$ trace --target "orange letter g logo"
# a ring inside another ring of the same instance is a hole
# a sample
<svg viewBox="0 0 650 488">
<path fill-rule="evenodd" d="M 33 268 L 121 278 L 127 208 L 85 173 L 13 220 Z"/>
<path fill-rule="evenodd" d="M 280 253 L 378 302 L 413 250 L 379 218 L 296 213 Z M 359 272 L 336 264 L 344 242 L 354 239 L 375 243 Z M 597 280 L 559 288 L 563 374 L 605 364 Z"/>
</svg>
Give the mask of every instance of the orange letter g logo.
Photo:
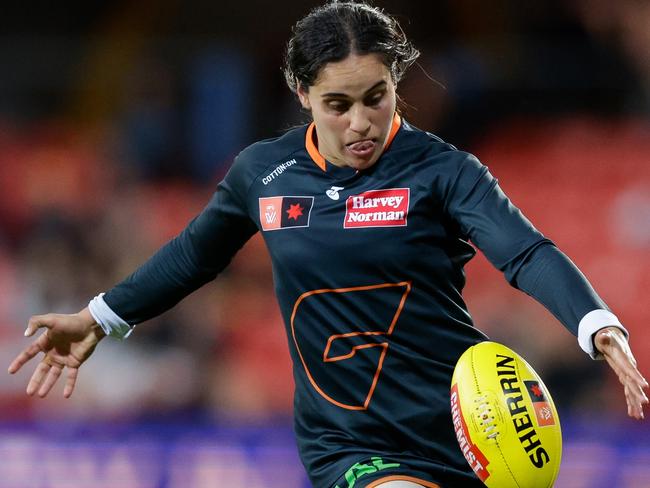
<svg viewBox="0 0 650 488">
<path fill-rule="evenodd" d="M 366 410 L 375 391 L 389 346 L 389 338 L 393 332 L 411 288 L 410 281 L 358 287 L 314 290 L 301 295 L 295 303 L 291 319 L 292 336 L 306 374 L 311 384 L 322 397 L 337 406 L 351 410 Z M 329 317 L 334 317 L 331 323 L 314 323 L 314 317 L 323 316 L 316 311 L 327 309 Z"/>
</svg>

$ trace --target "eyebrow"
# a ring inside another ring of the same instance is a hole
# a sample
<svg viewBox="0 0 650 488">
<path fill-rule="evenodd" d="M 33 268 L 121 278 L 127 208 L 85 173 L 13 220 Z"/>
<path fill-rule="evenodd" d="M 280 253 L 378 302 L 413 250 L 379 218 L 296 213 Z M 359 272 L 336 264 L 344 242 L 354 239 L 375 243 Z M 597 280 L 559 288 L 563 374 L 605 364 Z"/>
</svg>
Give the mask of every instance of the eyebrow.
<svg viewBox="0 0 650 488">
<path fill-rule="evenodd" d="M 349 97 L 349 95 L 345 93 L 333 92 L 329 92 L 321 95 L 322 98 L 331 97 Z M 371 92 L 382 85 L 386 85 L 388 83 L 384 80 L 381 80 L 374 85 L 365 92 L 364 95 L 365 95 Z"/>
</svg>

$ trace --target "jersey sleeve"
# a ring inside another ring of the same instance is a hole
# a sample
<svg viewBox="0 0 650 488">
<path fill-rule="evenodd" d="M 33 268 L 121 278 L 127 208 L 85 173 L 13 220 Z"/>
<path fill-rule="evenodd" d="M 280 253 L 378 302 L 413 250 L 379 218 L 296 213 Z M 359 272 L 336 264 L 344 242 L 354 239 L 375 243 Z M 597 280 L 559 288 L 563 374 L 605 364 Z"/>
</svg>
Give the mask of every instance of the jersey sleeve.
<svg viewBox="0 0 650 488">
<path fill-rule="evenodd" d="M 191 221 L 181 233 L 165 245 L 132 274 L 107 292 L 103 298 L 112 311 L 129 324 L 134 325 L 154 317 L 171 308 L 187 295 L 213 279 L 226 267 L 236 253 L 258 229 L 249 216 L 246 201 L 246 194 L 249 187 L 245 162 L 237 159 L 203 211 Z"/>
<path fill-rule="evenodd" d="M 450 183 L 446 197 L 446 210 L 453 220 L 457 222 L 461 230 L 486 256 L 491 263 L 503 273 L 511 285 L 527 293 L 547 308 L 568 329 L 577 337 L 580 320 L 589 312 L 598 309 L 608 309 L 586 278 L 568 257 L 559 250 L 553 242 L 544 237 L 508 198 L 500 188 L 497 181 L 484 166 L 473 155 L 465 155 L 465 159 L 460 164 L 454 179 Z"/>
</svg>

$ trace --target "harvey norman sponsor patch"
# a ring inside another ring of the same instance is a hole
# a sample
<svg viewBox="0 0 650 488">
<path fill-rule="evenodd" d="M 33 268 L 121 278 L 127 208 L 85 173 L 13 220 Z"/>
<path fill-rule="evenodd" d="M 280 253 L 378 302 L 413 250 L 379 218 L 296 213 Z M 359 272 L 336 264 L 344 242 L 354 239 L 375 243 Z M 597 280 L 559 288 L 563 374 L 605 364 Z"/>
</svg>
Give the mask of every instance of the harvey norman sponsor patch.
<svg viewBox="0 0 650 488">
<path fill-rule="evenodd" d="M 379 227 L 406 226 L 409 204 L 410 188 L 393 188 L 367 191 L 358 195 L 349 196 L 346 202 L 346 213 L 344 223 L 344 228 Z"/>
<path fill-rule="evenodd" d="M 259 206 L 261 227 L 264 231 L 268 231 L 288 228 L 309 227 L 311 210 L 313 206 L 314 196 L 279 196 L 271 197 L 259 198 Z"/>
</svg>

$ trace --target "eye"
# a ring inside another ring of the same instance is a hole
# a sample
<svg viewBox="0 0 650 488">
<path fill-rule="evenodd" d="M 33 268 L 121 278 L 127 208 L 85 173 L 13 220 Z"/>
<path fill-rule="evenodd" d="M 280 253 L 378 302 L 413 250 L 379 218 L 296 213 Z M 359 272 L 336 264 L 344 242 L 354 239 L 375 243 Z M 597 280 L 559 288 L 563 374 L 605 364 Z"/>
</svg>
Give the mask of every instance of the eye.
<svg viewBox="0 0 650 488">
<path fill-rule="evenodd" d="M 342 101 L 337 100 L 327 101 L 327 107 L 332 110 L 342 113 L 348 110 L 349 108 L 349 103 Z"/>
<path fill-rule="evenodd" d="M 379 104 L 382 100 L 384 96 L 385 92 L 380 92 L 374 94 L 365 99 L 365 104 L 369 106 L 375 106 Z"/>
</svg>

